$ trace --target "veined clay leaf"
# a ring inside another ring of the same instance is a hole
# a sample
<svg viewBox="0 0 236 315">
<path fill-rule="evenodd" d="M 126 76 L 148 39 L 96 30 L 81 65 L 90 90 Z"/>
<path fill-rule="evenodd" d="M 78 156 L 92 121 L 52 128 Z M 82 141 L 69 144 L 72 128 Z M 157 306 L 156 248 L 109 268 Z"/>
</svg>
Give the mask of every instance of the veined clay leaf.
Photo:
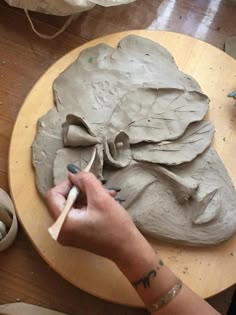
<svg viewBox="0 0 236 315">
<path fill-rule="evenodd" d="M 214 133 L 214 126 L 208 121 L 202 121 L 200 122 L 192 123 L 182 137 L 179 138 L 173 141 L 165 141 L 158 143 L 149 144 L 141 143 L 136 145 L 132 145 L 132 150 L 133 158 L 138 161 L 145 161 L 169 165 L 177 165 L 186 162 L 192 161 L 195 157 L 203 152 L 210 144 L 212 140 Z"/>
<path fill-rule="evenodd" d="M 143 142 L 159 142 L 165 140 L 171 140 L 179 138 L 183 134 L 190 123 L 202 120 L 208 109 L 208 99 L 204 94 L 197 92 L 189 92 L 179 89 L 168 88 L 164 89 L 146 88 L 140 88 L 133 91 L 129 92 L 115 108 L 112 113 L 109 120 L 105 124 L 108 131 L 113 133 L 123 129 L 129 136 L 131 145 L 132 144 Z"/>
</svg>

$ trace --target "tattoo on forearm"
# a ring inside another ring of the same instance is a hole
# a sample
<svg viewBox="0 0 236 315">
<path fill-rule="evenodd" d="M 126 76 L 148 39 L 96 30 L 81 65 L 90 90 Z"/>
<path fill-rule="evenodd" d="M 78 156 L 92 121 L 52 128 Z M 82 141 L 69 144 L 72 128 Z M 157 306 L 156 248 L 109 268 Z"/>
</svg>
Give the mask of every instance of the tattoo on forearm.
<svg viewBox="0 0 236 315">
<path fill-rule="evenodd" d="M 157 274 L 156 270 L 151 270 L 145 277 L 141 278 L 138 280 L 134 282 L 132 282 L 132 284 L 135 288 L 136 287 L 141 284 L 142 284 L 144 288 L 150 287 L 150 282 L 151 278 L 154 278 Z"/>
<path fill-rule="evenodd" d="M 136 288 L 141 284 L 142 284 L 144 288 L 149 288 L 151 284 L 150 285 L 150 280 L 153 278 L 157 276 L 157 270 L 159 270 L 161 266 L 162 268 L 164 265 L 164 263 L 160 258 L 159 263 L 156 269 L 150 270 L 146 276 L 139 279 L 136 281 L 130 283 Z"/>
</svg>

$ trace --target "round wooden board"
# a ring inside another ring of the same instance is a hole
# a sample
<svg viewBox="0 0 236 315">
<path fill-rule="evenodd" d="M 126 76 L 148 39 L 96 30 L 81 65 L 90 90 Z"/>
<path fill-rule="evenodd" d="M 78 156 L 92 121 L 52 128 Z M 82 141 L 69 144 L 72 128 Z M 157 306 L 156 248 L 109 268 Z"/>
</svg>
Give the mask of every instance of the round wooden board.
<svg viewBox="0 0 236 315">
<path fill-rule="evenodd" d="M 38 118 L 45 114 L 53 105 L 52 84 L 54 79 L 69 65 L 74 61 L 82 50 L 100 43 L 105 43 L 115 47 L 122 38 L 129 34 L 135 34 L 152 39 L 167 48 L 173 55 L 179 68 L 183 71 L 193 76 L 200 84 L 203 90 L 211 98 L 210 107 L 207 119 L 211 120 L 214 124 L 216 129 L 214 144 L 217 151 L 224 162 L 233 181 L 236 185 L 236 125 L 234 121 L 236 117 L 236 109 L 233 105 L 232 99 L 228 99 L 226 95 L 236 88 L 236 61 L 218 49 L 208 44 L 198 40 L 181 34 L 159 31 L 144 31 L 140 30 L 109 35 L 89 42 L 70 52 L 54 64 L 37 82 L 27 97 L 21 109 L 14 128 L 10 149 L 9 160 L 9 179 L 11 194 L 17 210 L 18 216 L 28 235 L 39 252 L 52 268 L 56 270 L 61 276 L 76 286 L 94 295 L 110 301 L 133 306 L 143 306 L 141 301 L 129 283 L 114 264 L 106 259 L 78 249 L 62 247 L 51 239 L 47 231 L 53 221 L 49 214 L 43 201 L 37 191 L 35 184 L 35 176 L 31 161 L 31 147 L 36 131 L 36 125 Z M 204 298 L 211 296 L 225 289 L 236 282 L 236 236 L 225 243 L 207 248 L 199 248 L 171 245 L 163 242 L 155 241 L 151 242 L 154 248 L 158 250 L 166 263 L 183 281 Z"/>
</svg>

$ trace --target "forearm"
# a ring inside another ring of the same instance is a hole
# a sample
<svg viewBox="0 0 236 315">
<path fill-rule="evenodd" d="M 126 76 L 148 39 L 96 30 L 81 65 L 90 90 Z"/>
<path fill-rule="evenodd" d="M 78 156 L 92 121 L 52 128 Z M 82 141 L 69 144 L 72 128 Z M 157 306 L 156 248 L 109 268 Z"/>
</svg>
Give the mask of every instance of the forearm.
<svg viewBox="0 0 236 315">
<path fill-rule="evenodd" d="M 85 249 L 108 258 L 114 261 L 127 278 L 134 286 L 144 303 L 149 306 L 167 294 L 173 287 L 176 288 L 177 278 L 154 252 L 149 244 L 135 226 L 126 210 L 120 206 L 102 186 L 95 176 L 90 173 L 82 172 L 75 175 L 70 173 L 68 180 L 55 187 L 47 193 L 47 200 L 50 209 L 55 218 L 59 217 L 62 208 L 65 203 L 70 190 L 73 184 L 81 190 L 80 199 L 80 208 L 72 208 L 61 231 L 59 240 L 63 245 L 74 246 Z M 199 297 L 185 286 L 179 291 L 173 292 L 169 295 L 172 300 L 162 308 L 157 313 L 161 315 L 215 315 L 218 313 L 213 309 Z"/>
<path fill-rule="evenodd" d="M 144 240 L 141 237 L 137 242 L 137 248 L 134 247 L 136 252 L 130 249 L 130 255 L 124 259 L 120 259 L 117 261 L 117 265 L 127 278 L 133 285 L 145 305 L 150 305 L 157 301 L 164 296 L 176 285 L 178 279 L 175 275 L 164 263 L 158 255 L 156 255 L 150 245 Z M 215 315 L 220 313 L 215 310 L 201 298 L 187 287 L 184 284 L 180 291 L 169 303 L 153 314 L 164 315 L 173 315 L 171 314 L 180 315 L 203 315 Z"/>
</svg>

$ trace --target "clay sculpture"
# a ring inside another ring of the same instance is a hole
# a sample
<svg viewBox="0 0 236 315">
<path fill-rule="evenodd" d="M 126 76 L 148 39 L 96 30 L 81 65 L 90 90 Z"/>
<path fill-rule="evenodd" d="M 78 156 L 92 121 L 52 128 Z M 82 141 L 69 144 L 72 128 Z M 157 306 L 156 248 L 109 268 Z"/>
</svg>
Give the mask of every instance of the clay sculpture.
<svg viewBox="0 0 236 315">
<path fill-rule="evenodd" d="M 165 48 L 150 40 L 132 35 L 122 39 L 116 48 L 103 44 L 84 50 L 79 56 L 77 60 L 58 76 L 53 85 L 55 105 L 47 114 L 39 119 L 37 133 L 33 145 L 33 162 L 36 172 L 36 183 L 41 194 L 45 194 L 47 190 L 67 177 L 66 165 L 71 162 L 83 169 L 88 162 L 96 145 L 97 155 L 91 171 L 98 177 L 107 179 L 107 186 L 123 188 L 118 196 L 125 198 L 124 206 L 139 229 L 145 234 L 157 239 L 196 245 L 207 245 L 222 242 L 234 234 L 236 230 L 236 193 L 226 169 L 211 144 L 215 132 L 212 123 L 203 119 L 208 110 L 208 98 L 194 79 L 178 69 L 172 56 Z"/>
</svg>

